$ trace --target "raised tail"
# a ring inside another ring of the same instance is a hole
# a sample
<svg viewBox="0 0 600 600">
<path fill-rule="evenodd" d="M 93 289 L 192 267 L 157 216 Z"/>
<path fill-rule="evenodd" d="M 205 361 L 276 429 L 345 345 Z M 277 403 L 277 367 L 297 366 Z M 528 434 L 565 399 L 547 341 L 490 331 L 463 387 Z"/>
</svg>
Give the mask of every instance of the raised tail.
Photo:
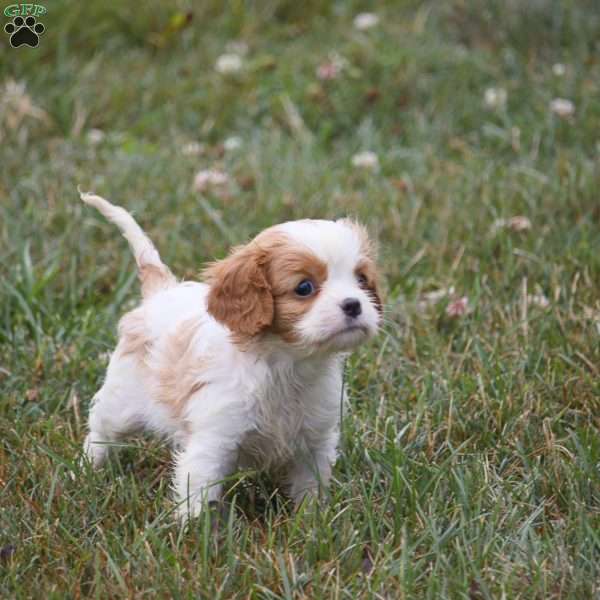
<svg viewBox="0 0 600 600">
<path fill-rule="evenodd" d="M 161 260 L 158 252 L 148 237 L 130 214 L 121 207 L 116 206 L 99 196 L 79 190 L 82 201 L 89 205 L 94 207 L 110 221 L 117 225 L 129 243 L 134 255 L 138 268 L 138 273 L 141 284 L 142 294 L 144 298 L 151 296 L 156 292 L 176 284 L 176 279 L 169 269 Z"/>
</svg>

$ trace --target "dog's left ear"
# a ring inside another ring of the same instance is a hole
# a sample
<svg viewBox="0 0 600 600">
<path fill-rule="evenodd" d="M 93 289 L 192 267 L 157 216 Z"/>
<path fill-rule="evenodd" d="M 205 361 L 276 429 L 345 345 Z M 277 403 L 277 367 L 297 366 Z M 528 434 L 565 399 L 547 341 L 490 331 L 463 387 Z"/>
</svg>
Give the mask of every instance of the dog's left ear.
<svg viewBox="0 0 600 600">
<path fill-rule="evenodd" d="M 274 313 L 274 301 L 266 273 L 268 265 L 268 253 L 255 244 L 251 243 L 234 249 L 229 257 L 211 264 L 204 270 L 204 276 L 210 287 L 207 303 L 207 310 L 215 319 L 225 325 L 235 334 L 245 337 L 252 337 L 260 333 L 272 324 Z"/>
</svg>

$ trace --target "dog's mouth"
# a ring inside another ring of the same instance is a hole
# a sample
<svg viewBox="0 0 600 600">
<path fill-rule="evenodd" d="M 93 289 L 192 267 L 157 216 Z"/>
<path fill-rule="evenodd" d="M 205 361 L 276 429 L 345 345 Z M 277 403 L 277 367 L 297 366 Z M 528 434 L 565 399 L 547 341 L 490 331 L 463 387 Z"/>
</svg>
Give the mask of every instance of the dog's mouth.
<svg viewBox="0 0 600 600">
<path fill-rule="evenodd" d="M 349 325 L 332 333 L 321 341 L 320 345 L 332 345 L 340 347 L 351 347 L 361 342 L 369 333 L 368 328 L 364 325 Z"/>
</svg>

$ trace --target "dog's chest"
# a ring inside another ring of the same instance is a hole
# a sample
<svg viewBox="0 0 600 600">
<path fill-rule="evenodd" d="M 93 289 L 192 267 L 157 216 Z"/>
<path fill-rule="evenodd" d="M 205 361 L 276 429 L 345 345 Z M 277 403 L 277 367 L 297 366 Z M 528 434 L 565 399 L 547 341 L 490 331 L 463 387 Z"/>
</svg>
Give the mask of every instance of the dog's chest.
<svg viewBox="0 0 600 600">
<path fill-rule="evenodd" d="M 250 462 L 259 461 L 261 466 L 271 466 L 285 462 L 303 448 L 303 430 L 306 418 L 310 416 L 313 409 L 310 399 L 310 380 L 306 374 L 289 371 L 283 372 L 276 371 L 252 393 L 252 416 L 253 428 L 247 433 L 242 442 L 241 447 L 243 454 L 250 459 Z"/>
</svg>

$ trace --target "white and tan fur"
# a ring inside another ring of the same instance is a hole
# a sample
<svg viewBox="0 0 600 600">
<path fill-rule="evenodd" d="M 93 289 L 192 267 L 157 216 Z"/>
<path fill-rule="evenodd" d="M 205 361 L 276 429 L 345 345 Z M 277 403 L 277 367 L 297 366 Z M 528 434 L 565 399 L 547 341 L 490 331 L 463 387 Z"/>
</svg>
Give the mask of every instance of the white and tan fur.
<svg viewBox="0 0 600 600">
<path fill-rule="evenodd" d="M 81 193 L 82 201 L 94 207 L 120 228 L 133 250 L 141 282 L 143 302 L 120 320 L 119 341 L 109 363 L 104 383 L 96 394 L 89 414 L 89 432 L 85 441 L 85 454 L 95 467 L 104 461 L 109 445 L 135 430 L 148 429 L 168 436 L 176 447 L 174 485 L 181 517 L 197 515 L 205 502 L 219 498 L 222 480 L 238 468 L 249 467 L 272 470 L 283 475 L 289 493 L 296 502 L 328 485 L 338 443 L 343 359 L 347 352 L 376 333 L 380 322 L 381 303 L 378 297 L 374 251 L 364 228 L 351 221 L 303 220 L 279 224 L 264 231 L 246 245 L 234 249 L 228 257 L 209 265 L 204 272 L 204 282 L 178 282 L 130 214 L 94 194 Z M 314 290 L 308 297 L 298 295 L 297 285 L 309 279 Z"/>
</svg>

